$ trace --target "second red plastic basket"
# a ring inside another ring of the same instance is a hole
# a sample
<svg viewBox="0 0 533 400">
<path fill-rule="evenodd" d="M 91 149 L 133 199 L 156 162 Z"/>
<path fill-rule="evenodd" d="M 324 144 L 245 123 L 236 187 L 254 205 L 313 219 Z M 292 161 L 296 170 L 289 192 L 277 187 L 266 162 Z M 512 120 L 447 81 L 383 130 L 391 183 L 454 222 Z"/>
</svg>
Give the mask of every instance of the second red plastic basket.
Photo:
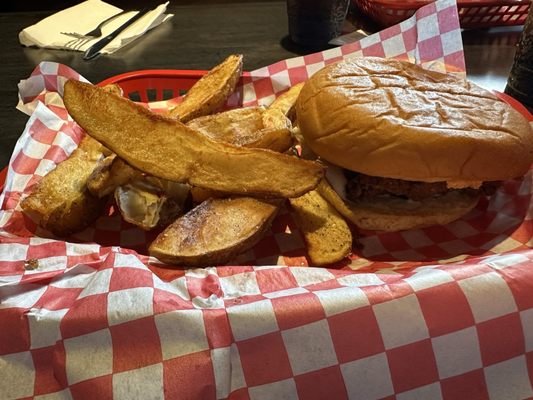
<svg viewBox="0 0 533 400">
<path fill-rule="evenodd" d="M 458 0 L 457 4 L 460 22 L 462 28 L 477 28 L 498 26 L 519 25 L 523 25 L 527 17 L 530 6 L 531 0 Z M 435 0 L 352 0 L 355 5 L 365 14 L 374 20 L 382 27 L 386 27 L 394 25 L 410 17 L 421 7 L 433 2 Z"/>
</svg>

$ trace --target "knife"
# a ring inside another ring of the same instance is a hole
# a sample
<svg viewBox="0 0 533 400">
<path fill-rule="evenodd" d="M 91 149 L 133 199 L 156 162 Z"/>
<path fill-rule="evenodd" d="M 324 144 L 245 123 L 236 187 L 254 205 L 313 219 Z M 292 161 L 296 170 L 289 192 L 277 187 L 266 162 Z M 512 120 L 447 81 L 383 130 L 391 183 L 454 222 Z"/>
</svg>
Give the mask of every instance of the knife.
<svg viewBox="0 0 533 400">
<path fill-rule="evenodd" d="M 93 59 L 101 54 L 100 51 L 123 31 L 129 26 L 144 15 L 152 10 L 149 8 L 145 8 L 140 11 L 124 23 L 114 31 L 100 40 L 84 52 L 83 60 L 89 60 Z"/>
</svg>

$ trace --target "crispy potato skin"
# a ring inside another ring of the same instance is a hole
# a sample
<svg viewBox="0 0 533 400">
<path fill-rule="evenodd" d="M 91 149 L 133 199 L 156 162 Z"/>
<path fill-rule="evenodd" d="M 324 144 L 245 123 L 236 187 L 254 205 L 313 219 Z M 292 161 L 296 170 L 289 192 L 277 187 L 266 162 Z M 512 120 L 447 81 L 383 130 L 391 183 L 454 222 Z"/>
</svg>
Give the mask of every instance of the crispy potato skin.
<svg viewBox="0 0 533 400">
<path fill-rule="evenodd" d="M 96 168 L 88 179 L 87 186 L 90 192 L 97 197 L 102 197 L 107 196 L 113 193 L 117 187 L 126 184 L 132 180 L 142 177 L 142 173 L 130 166 L 121 159 L 112 154 L 112 155 L 108 157 Z"/>
<path fill-rule="evenodd" d="M 67 109 L 76 122 L 92 136 L 110 149 L 132 166 L 148 174 L 172 181 L 187 183 L 191 185 L 230 193 L 262 197 L 296 197 L 316 187 L 323 175 L 323 167 L 312 161 L 302 160 L 268 150 L 238 147 L 212 140 L 178 121 L 154 113 L 131 101 L 105 91 L 89 84 L 71 80 L 65 84 L 64 99 Z"/>
<path fill-rule="evenodd" d="M 201 116 L 210 114 L 220 109 L 224 104 L 229 96 L 234 90 L 242 72 L 243 56 L 239 54 L 229 56 L 221 63 L 215 67 L 191 87 L 181 103 L 180 103 L 169 111 L 168 115 L 181 121 L 186 122 Z"/>
<path fill-rule="evenodd" d="M 247 107 L 245 108 L 239 108 L 211 115 L 201 117 L 194 119 L 187 124 L 189 127 L 200 132 L 209 138 L 231 144 L 237 146 L 268 149 L 278 152 L 284 152 L 290 148 L 293 144 L 292 135 L 286 124 L 281 126 L 274 126 L 270 123 L 265 124 L 265 115 L 267 112 L 263 107 Z M 281 113 L 281 118 L 285 118 Z"/>
<path fill-rule="evenodd" d="M 246 197 L 236 197 L 238 198 L 212 199 L 205 201 L 185 215 L 179 218 L 159 235 L 149 247 L 149 253 L 163 262 L 186 267 L 197 267 L 211 265 L 222 265 L 229 262 L 232 258 L 255 245 L 269 227 L 278 210 L 278 202 L 272 202 Z"/>
<path fill-rule="evenodd" d="M 293 86 L 288 90 L 279 96 L 270 104 L 269 109 L 274 109 L 278 110 L 287 117 L 292 120 L 295 114 L 294 109 L 296 102 L 301 91 L 304 85 L 304 81 Z"/>
<path fill-rule="evenodd" d="M 121 87 L 117 84 L 110 84 L 103 86 L 102 89 L 120 96 L 123 96 L 123 91 Z"/>
<path fill-rule="evenodd" d="M 353 210 L 348 207 L 346 203 L 331 186 L 327 180 L 328 179 L 323 179 L 319 184 L 316 189 L 324 199 L 330 203 L 336 210 L 339 213 L 347 220 L 356 226 L 358 220 Z"/>
<path fill-rule="evenodd" d="M 81 230 L 96 220 L 101 214 L 107 201 L 106 196 L 100 199 L 89 192 L 86 186 L 87 181 L 90 175 L 109 152 L 99 143 L 89 136 L 85 136 L 80 143 L 79 147 L 65 160 L 59 164 L 51 171 L 43 177 L 31 194 L 22 201 L 21 206 L 24 211 L 38 222 L 40 226 L 58 236 L 66 236 Z"/>
<path fill-rule="evenodd" d="M 290 199 L 290 203 L 295 213 L 296 222 L 303 234 L 307 247 L 309 257 L 313 266 L 320 266 L 334 263 L 339 261 L 346 257 L 350 252 L 352 247 L 352 234 L 346 222 L 330 203 L 323 198 L 318 191 L 313 190 L 298 198 Z"/>
</svg>

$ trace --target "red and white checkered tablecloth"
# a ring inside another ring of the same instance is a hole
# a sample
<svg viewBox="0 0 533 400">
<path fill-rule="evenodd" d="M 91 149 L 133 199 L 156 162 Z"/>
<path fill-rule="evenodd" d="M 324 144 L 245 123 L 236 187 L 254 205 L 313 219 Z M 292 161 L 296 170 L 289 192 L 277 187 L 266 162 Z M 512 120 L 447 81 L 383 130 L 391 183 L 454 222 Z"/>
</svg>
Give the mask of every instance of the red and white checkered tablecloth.
<svg viewBox="0 0 533 400">
<path fill-rule="evenodd" d="M 359 236 L 351 258 L 330 268 L 308 268 L 304 244 L 288 209 L 283 210 L 262 242 L 229 265 L 190 270 L 169 269 L 144 254 L 151 237 L 114 216 L 101 218 L 91 227 L 66 241 L 53 238 L 20 212 L 19 202 L 47 172 L 69 155 L 84 133 L 69 119 L 61 100 L 63 82 L 69 78 L 84 79 L 66 66 L 43 62 L 20 86 L 19 108 L 31 116 L 12 156 L 5 190 L 0 200 L 0 398 L 71 399 L 224 399 L 533 399 L 533 265 L 531 209 L 531 173 L 521 180 L 505 182 L 496 194 L 464 218 L 449 225 L 391 234 L 366 233 Z M 420 9 L 411 19 L 355 43 L 316 54 L 283 61 L 250 73 L 234 102 L 267 104 L 278 94 L 330 62 L 352 55 L 377 55 L 410 59 L 429 68 L 464 74 L 464 62 L 455 1 L 442 0 Z M 25 260 L 38 259 L 38 269 L 25 269 Z"/>
</svg>

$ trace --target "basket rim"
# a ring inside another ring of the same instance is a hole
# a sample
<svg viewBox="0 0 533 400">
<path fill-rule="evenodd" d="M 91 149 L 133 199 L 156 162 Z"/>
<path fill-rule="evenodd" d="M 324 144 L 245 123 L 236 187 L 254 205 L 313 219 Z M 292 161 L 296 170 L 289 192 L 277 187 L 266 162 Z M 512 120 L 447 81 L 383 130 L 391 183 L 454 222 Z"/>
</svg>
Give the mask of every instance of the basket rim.
<svg viewBox="0 0 533 400">
<path fill-rule="evenodd" d="M 404 0 L 400 1 L 396 0 L 352 0 L 356 3 L 362 3 L 371 4 L 371 3 L 393 9 L 416 9 L 432 3 L 436 0 Z M 457 8 L 474 6 L 479 7 L 485 7 L 523 5 L 530 5 L 533 0 L 457 0 Z"/>
<path fill-rule="evenodd" d="M 104 86 L 108 84 L 117 83 L 140 78 L 174 78 L 178 77 L 187 78 L 200 78 L 208 72 L 207 70 L 189 70 L 167 69 L 147 69 L 145 70 L 136 70 L 112 76 L 98 83 L 97 86 Z"/>
<path fill-rule="evenodd" d="M 145 70 L 136 70 L 112 76 L 98 83 L 97 86 L 104 86 L 110 84 L 124 82 L 140 78 L 152 78 L 156 79 L 161 78 L 200 78 L 207 74 L 210 70 L 192 70 L 170 69 L 147 69 Z M 243 71 L 241 75 L 247 77 L 251 75 L 249 71 Z"/>
</svg>

